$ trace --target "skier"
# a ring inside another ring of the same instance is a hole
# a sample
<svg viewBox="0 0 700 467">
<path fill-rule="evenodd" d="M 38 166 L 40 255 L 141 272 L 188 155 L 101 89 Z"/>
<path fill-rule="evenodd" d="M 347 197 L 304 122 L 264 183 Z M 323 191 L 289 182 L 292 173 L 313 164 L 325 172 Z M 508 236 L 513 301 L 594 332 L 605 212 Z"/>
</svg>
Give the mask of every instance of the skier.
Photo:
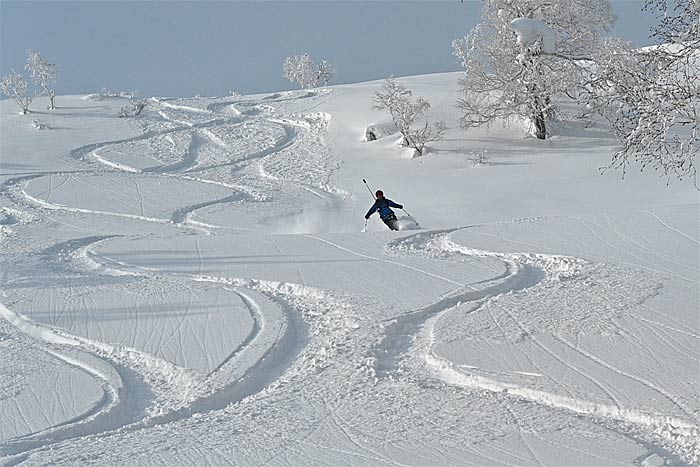
<svg viewBox="0 0 700 467">
<path fill-rule="evenodd" d="M 376 200 L 365 216 L 367 220 L 376 211 L 378 211 L 381 219 L 390 229 L 398 231 L 397 218 L 393 211 L 389 208 L 392 207 L 399 209 L 403 209 L 402 205 L 398 204 L 387 198 L 385 198 L 382 191 L 379 190 L 375 192 Z"/>
</svg>

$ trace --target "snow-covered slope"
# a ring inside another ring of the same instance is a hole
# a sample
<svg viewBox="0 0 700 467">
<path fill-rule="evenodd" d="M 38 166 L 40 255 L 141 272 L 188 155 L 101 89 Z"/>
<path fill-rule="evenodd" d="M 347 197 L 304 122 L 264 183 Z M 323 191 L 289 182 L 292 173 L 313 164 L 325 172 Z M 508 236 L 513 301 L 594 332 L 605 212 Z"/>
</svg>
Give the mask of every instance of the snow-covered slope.
<svg viewBox="0 0 700 467">
<path fill-rule="evenodd" d="M 388 128 L 384 114 L 369 110 L 380 81 L 317 90 L 225 98 L 151 99 L 142 117 L 117 119 L 122 98 L 91 101 L 59 96 L 57 110 L 21 117 L 7 100 L 0 102 L 0 235 L 2 260 L 0 322 L 0 465 L 18 464 L 455 465 L 674 465 L 700 463 L 700 198 L 692 184 L 660 180 L 654 173 L 603 172 L 615 142 L 603 126 L 568 119 L 547 142 L 525 137 L 521 127 L 482 129 L 466 133 L 454 128 L 422 158 L 412 159 L 396 143 L 396 134 L 363 143 L 364 128 L 372 123 Z M 456 73 L 402 78 L 407 87 L 431 101 L 431 117 L 456 126 Z M 420 229 L 391 232 L 374 216 L 364 231 L 364 214 L 373 201 L 362 180 L 401 204 L 419 223 Z M 34 130 L 32 117 L 51 129 Z"/>
</svg>

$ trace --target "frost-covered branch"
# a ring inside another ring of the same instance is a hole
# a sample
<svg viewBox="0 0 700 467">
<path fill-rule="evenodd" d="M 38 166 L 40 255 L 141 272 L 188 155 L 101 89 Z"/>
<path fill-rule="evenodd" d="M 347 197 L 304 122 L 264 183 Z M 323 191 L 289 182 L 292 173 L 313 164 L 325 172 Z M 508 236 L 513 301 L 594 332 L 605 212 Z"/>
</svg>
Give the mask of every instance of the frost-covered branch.
<svg viewBox="0 0 700 467">
<path fill-rule="evenodd" d="M 414 123 L 426 112 L 430 105 L 422 96 L 413 100 L 411 91 L 390 76 L 384 82 L 380 90 L 373 97 L 373 110 L 388 110 L 395 125 L 402 135 L 402 144 L 415 150 L 419 156 L 423 155 L 427 142 L 440 140 L 447 128 L 446 122 L 442 121 L 431 124 L 426 120 L 421 128 L 413 128 Z"/>
<path fill-rule="evenodd" d="M 638 163 L 642 169 L 652 167 L 667 177 L 674 175 L 680 178 L 689 176 L 697 183 L 697 171 L 695 162 L 700 146 L 700 37 L 700 2 L 689 0 L 662 1 L 649 0 L 646 9 L 661 11 L 661 23 L 654 29 L 656 37 L 666 42 L 660 45 L 637 50 L 623 40 L 608 40 L 596 58 L 596 66 L 591 68 L 591 77 L 581 94 L 581 100 L 588 108 L 604 115 L 621 141 L 621 147 L 613 156 L 610 167 L 621 168 L 624 173 L 631 162 Z"/>
</svg>

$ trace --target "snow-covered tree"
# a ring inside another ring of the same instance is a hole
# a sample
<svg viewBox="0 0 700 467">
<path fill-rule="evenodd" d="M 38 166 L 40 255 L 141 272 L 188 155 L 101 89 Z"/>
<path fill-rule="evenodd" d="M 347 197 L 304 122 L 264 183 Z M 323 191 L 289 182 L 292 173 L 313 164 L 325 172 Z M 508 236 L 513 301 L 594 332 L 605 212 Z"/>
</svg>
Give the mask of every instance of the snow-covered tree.
<svg viewBox="0 0 700 467">
<path fill-rule="evenodd" d="M 0 90 L 7 96 L 15 100 L 24 115 L 29 114 L 29 106 L 32 101 L 32 97 L 29 93 L 28 84 L 24 77 L 13 70 L 11 74 L 5 76 L 0 84 Z"/>
<path fill-rule="evenodd" d="M 302 89 L 307 89 L 312 87 L 312 83 L 316 80 L 316 71 L 311 56 L 308 54 L 303 54 L 302 56 L 286 57 L 283 65 L 284 75 L 289 81 L 298 83 Z"/>
<path fill-rule="evenodd" d="M 335 71 L 327 61 L 322 60 L 317 67 L 309 54 L 304 54 L 300 56 L 286 57 L 283 66 L 284 72 L 284 76 L 292 82 L 298 83 L 302 89 L 307 89 L 319 87 L 321 85 L 325 86 L 331 80 L 335 73 Z"/>
<path fill-rule="evenodd" d="M 316 80 L 317 86 L 326 86 L 335 75 L 335 70 L 330 63 L 325 60 L 321 60 L 317 68 L 317 78 Z"/>
<path fill-rule="evenodd" d="M 526 117 L 533 125 L 537 138 L 546 138 L 546 120 L 557 115 L 553 97 L 560 95 L 574 95 L 581 80 L 581 66 L 576 62 L 585 58 L 598 45 L 602 33 L 612 25 L 614 18 L 608 0 L 573 1 L 569 0 L 485 0 L 482 12 L 483 22 L 478 25 L 464 38 L 453 41 L 454 52 L 466 71 L 460 82 L 460 96 L 457 106 L 464 111 L 460 121 L 464 129 L 501 121 L 505 123 L 512 116 Z"/>
<path fill-rule="evenodd" d="M 423 155 L 427 142 L 440 140 L 447 128 L 445 122 L 441 121 L 431 124 L 426 120 L 417 129 L 412 126 L 419 120 L 431 105 L 422 97 L 413 100 L 412 92 L 403 85 L 397 82 L 393 77 L 389 77 L 384 82 L 381 88 L 373 97 L 373 110 L 388 110 L 395 125 L 402 135 L 402 144 L 415 150 L 419 156 Z"/>
<path fill-rule="evenodd" d="M 50 101 L 49 109 L 55 109 L 55 91 L 49 87 L 56 82 L 58 75 L 58 66 L 48 61 L 38 52 L 27 50 L 28 57 L 25 68 L 30 74 L 31 81 L 42 88 L 43 93 L 49 97 Z"/>
<path fill-rule="evenodd" d="M 645 8 L 660 14 L 660 22 L 652 31 L 661 44 L 637 50 L 623 41 L 614 39 L 607 42 L 595 58 L 596 66 L 591 67 L 591 78 L 580 98 L 590 108 L 605 116 L 622 142 L 622 146 L 613 156 L 611 166 L 624 170 L 632 160 L 638 162 L 642 169 L 649 166 L 662 171 L 664 175 L 689 176 L 696 180 L 695 160 L 700 146 L 700 19 L 700 3 L 696 0 L 648 0 Z"/>
</svg>

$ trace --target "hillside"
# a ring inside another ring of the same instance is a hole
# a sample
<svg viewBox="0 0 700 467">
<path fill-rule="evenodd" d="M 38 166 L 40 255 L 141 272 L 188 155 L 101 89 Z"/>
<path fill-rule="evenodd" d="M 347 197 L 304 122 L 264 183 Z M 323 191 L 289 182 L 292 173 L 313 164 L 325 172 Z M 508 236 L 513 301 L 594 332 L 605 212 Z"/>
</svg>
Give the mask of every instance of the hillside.
<svg viewBox="0 0 700 467">
<path fill-rule="evenodd" d="M 519 125 L 462 132 L 457 128 L 456 73 L 404 77 L 400 81 L 431 102 L 430 119 L 444 119 L 452 129 L 422 157 L 412 159 L 391 134 L 372 142 L 362 141 L 366 125 L 387 123 L 387 115 L 369 109 L 381 81 L 335 86 L 326 89 L 219 98 L 152 99 L 138 118 L 116 118 L 124 98 L 59 96 L 56 111 L 35 110 L 32 116 L 20 116 L 10 101 L 0 101 L 0 228 L 2 272 L 0 318 L 0 464 L 261 465 L 680 465 L 700 463 L 700 210 L 700 197 L 691 183 L 660 179 L 655 173 L 602 171 L 616 142 L 602 124 L 584 125 L 573 118 L 576 108 L 545 142 L 527 137 Z M 365 228 L 363 216 L 373 201 L 362 180 L 400 204 L 419 222 L 419 228 L 390 233 L 375 214 Z M 48 129 L 32 128 L 35 117 Z"/>
</svg>

